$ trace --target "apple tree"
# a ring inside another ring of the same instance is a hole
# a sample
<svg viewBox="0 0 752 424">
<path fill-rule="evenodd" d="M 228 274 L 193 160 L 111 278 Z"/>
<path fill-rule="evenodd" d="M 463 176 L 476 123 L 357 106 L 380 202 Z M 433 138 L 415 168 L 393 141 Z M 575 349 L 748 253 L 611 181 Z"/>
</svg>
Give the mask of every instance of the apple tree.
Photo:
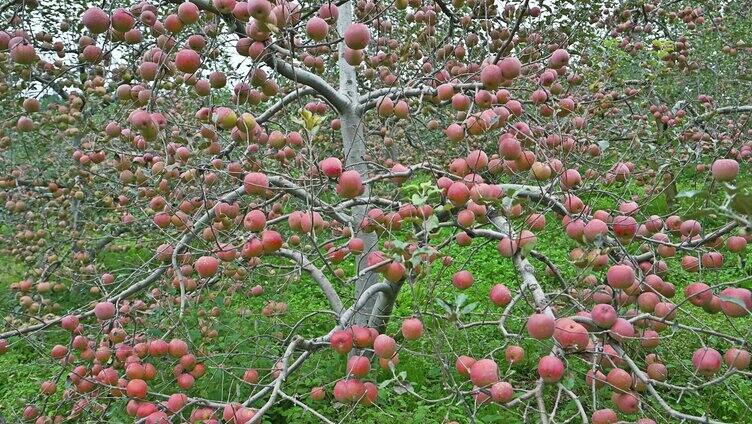
<svg viewBox="0 0 752 424">
<path fill-rule="evenodd" d="M 31 350 L 44 366 L 37 393 L 12 412 L 14 418 L 36 423 L 132 420 L 141 423 L 204 422 L 388 422 L 393 414 L 411 414 L 405 404 L 436 408 L 428 422 L 493 422 L 494 417 L 527 422 L 688 422 L 715 423 L 748 420 L 751 282 L 744 251 L 752 236 L 752 126 L 751 12 L 741 1 L 593 0 L 406 0 L 384 1 L 190 0 L 71 2 L 12 0 L 0 6 L 0 122 L 0 211 L 4 261 L 20 265 L 24 277 L 4 286 L 0 353 Z M 722 395 L 732 406 L 727 414 L 682 401 L 687 397 L 710 400 Z"/>
</svg>

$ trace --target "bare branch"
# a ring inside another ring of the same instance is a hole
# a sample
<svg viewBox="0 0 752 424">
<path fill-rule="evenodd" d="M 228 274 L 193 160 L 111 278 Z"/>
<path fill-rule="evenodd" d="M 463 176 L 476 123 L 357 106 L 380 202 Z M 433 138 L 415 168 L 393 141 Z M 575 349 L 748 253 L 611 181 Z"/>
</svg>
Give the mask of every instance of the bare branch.
<svg viewBox="0 0 752 424">
<path fill-rule="evenodd" d="M 339 316 L 343 310 L 343 306 L 339 297 L 331 283 L 325 275 L 308 259 L 302 253 L 288 249 L 283 249 L 277 250 L 276 255 L 290 259 L 296 262 L 303 269 L 310 274 L 313 279 L 317 282 L 327 299 L 334 312 Z"/>
</svg>

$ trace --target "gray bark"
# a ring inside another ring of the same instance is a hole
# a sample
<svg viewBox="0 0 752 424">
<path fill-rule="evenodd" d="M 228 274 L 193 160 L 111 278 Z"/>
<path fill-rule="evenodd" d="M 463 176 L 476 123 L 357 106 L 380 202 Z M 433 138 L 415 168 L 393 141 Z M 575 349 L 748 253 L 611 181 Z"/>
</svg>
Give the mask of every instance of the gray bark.
<svg viewBox="0 0 752 424">
<path fill-rule="evenodd" d="M 339 93 L 348 99 L 348 107 L 340 111 L 341 133 L 343 144 L 343 153 L 346 168 L 357 170 L 365 181 L 368 176 L 368 168 L 364 161 L 364 157 L 366 153 L 365 133 L 360 110 L 356 70 L 344 60 L 344 41 L 339 44 L 338 68 L 340 81 Z M 360 223 L 367 213 L 368 205 L 356 205 L 352 211 L 352 226 L 358 237 L 364 240 L 365 247 L 363 253 L 356 258 L 356 272 L 368 266 L 366 262 L 368 253 L 376 249 L 378 239 L 374 233 L 367 234 L 360 231 Z M 374 272 L 369 272 L 356 280 L 354 299 L 358 299 L 365 290 L 379 281 L 379 275 Z M 351 2 L 346 2 L 339 7 L 340 15 L 336 25 L 341 36 L 352 22 L 352 9 Z M 371 298 L 368 304 L 357 312 L 352 320 L 355 325 L 368 325 L 370 312 L 376 299 Z M 367 198 L 370 194 L 370 187 L 366 185 L 363 196 Z"/>
</svg>

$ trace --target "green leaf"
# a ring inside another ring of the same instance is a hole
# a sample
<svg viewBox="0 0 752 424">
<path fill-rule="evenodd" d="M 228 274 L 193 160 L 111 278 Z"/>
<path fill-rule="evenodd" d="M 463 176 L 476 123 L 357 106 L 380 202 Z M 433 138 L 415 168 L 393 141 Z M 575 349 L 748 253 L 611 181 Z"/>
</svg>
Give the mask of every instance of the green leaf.
<svg viewBox="0 0 752 424">
<path fill-rule="evenodd" d="M 468 314 L 472 312 L 476 309 L 479 304 L 476 302 L 474 302 L 464 306 L 460 311 L 460 315 Z"/>
<path fill-rule="evenodd" d="M 447 302 L 442 299 L 436 299 L 436 303 L 442 308 L 449 314 L 451 314 L 453 311 L 453 307 Z"/>
<path fill-rule="evenodd" d="M 722 295 L 718 295 L 718 296 L 721 301 L 733 303 L 747 311 L 749 311 L 745 303 L 742 299 L 732 296 Z"/>
<path fill-rule="evenodd" d="M 698 190 L 683 190 L 678 193 L 677 193 L 675 197 L 678 198 L 691 198 L 695 196 L 701 192 Z"/>
<path fill-rule="evenodd" d="M 431 232 L 439 226 L 439 221 L 438 217 L 434 214 L 435 215 L 432 215 L 425 221 L 424 226 L 427 232 Z"/>
<path fill-rule="evenodd" d="M 395 381 L 395 379 L 387 379 L 380 383 L 379 383 L 378 387 L 382 389 L 385 388 Z M 391 365 L 391 362 L 390 363 Z"/>
<path fill-rule="evenodd" d="M 422 206 L 427 201 L 427 197 L 416 193 L 411 196 L 411 202 L 416 206 Z"/>
<path fill-rule="evenodd" d="M 409 185 L 404 185 L 402 188 L 403 192 L 408 193 L 414 191 L 418 192 L 419 188 L 417 185 L 413 184 L 407 184 Z"/>
<path fill-rule="evenodd" d="M 575 380 L 574 376 L 571 375 L 566 378 L 565 379 L 562 384 L 564 387 L 571 390 L 574 386 L 575 384 Z"/>
<path fill-rule="evenodd" d="M 393 388 L 394 392 L 399 395 L 404 394 L 408 391 L 405 387 L 397 385 L 396 384 Z"/>
<path fill-rule="evenodd" d="M 468 297 L 465 293 L 462 293 L 458 294 L 455 300 L 455 304 L 457 305 L 457 309 L 458 308 L 462 307 L 465 303 L 467 301 Z"/>
<path fill-rule="evenodd" d="M 400 251 L 404 250 L 408 247 L 408 243 L 400 240 L 396 240 L 396 239 L 391 241 L 394 246 L 396 251 L 397 250 Z"/>
</svg>

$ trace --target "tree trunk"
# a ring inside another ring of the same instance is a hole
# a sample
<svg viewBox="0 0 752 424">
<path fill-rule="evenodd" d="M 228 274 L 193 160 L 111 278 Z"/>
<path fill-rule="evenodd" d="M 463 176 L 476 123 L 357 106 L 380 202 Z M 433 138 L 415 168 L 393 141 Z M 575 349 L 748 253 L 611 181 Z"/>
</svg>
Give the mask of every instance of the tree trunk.
<svg viewBox="0 0 752 424">
<path fill-rule="evenodd" d="M 357 170 L 365 180 L 368 175 L 368 168 L 364 161 L 364 157 L 366 153 L 365 136 L 365 130 L 359 108 L 357 78 L 356 70 L 344 60 L 344 41 L 339 44 L 339 53 L 338 66 L 340 81 L 339 92 L 349 99 L 348 109 L 340 112 L 341 132 L 343 143 L 343 153 L 346 168 Z M 352 227 L 358 237 L 364 240 L 364 252 L 356 258 L 356 273 L 360 274 L 360 270 L 367 267 L 366 260 L 368 253 L 376 249 L 378 239 L 374 233 L 363 233 L 360 229 L 360 224 L 366 215 L 368 208 L 365 204 L 352 208 Z M 340 16 L 337 22 L 338 31 L 342 36 L 352 21 L 352 7 L 350 2 L 346 2 L 339 7 Z M 355 288 L 354 299 L 358 299 L 363 291 L 379 281 L 378 273 L 370 272 L 357 279 Z M 368 325 L 369 317 L 375 300 L 373 298 L 366 306 L 356 313 L 353 318 L 353 324 Z M 366 186 L 362 197 L 368 197 L 370 193 L 370 187 Z"/>
</svg>

